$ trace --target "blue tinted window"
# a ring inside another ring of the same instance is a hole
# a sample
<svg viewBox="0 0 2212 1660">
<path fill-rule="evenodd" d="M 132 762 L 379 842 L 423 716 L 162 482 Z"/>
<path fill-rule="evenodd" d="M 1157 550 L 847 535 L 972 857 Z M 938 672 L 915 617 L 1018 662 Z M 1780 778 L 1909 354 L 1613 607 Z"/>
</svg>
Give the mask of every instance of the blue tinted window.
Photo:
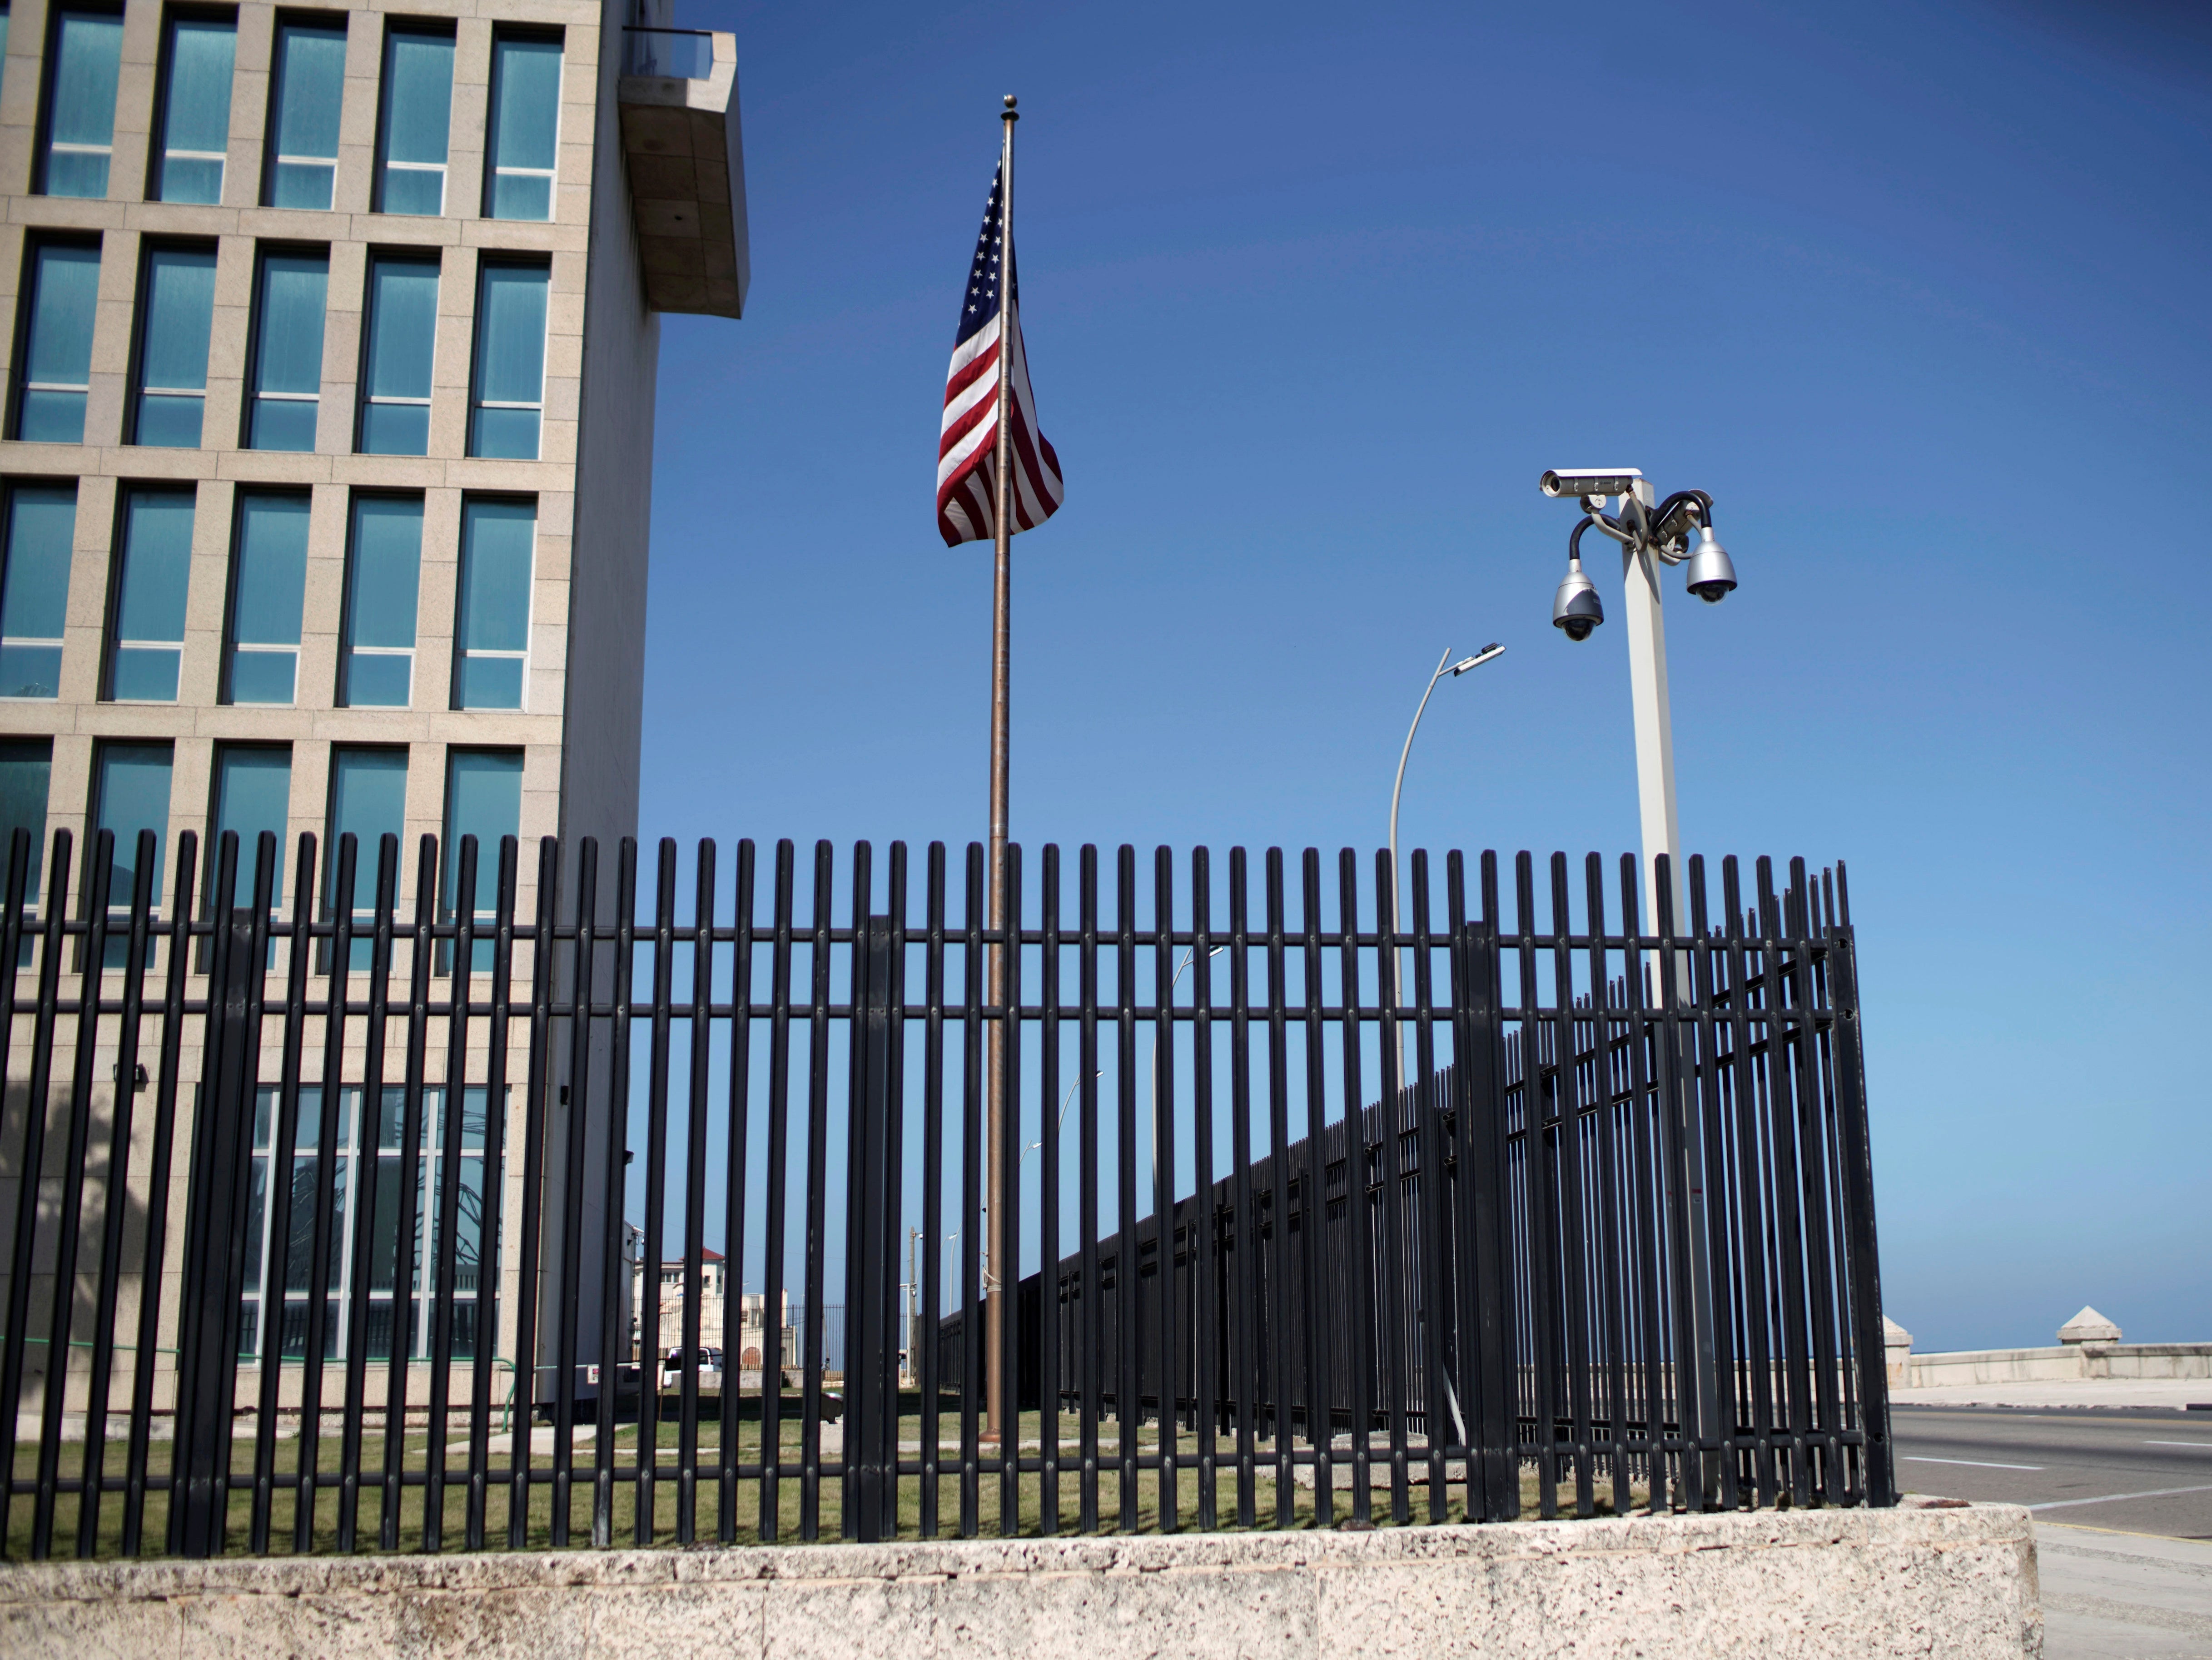
<svg viewBox="0 0 2212 1660">
<path fill-rule="evenodd" d="M 265 204 L 277 207 L 326 210 L 331 206 L 343 94 L 346 34 L 343 22 L 326 25 L 289 21 L 279 24 L 273 54 Z"/>
<path fill-rule="evenodd" d="M 70 9 L 60 12 L 55 21 L 40 190 L 49 196 L 105 198 L 108 189 L 123 21 L 119 12 Z"/>
<path fill-rule="evenodd" d="M 501 34 L 494 38 L 487 143 L 486 215 L 495 219 L 550 220 L 556 168 L 562 50 L 558 40 Z"/>
<path fill-rule="evenodd" d="M 473 370 L 469 453 L 473 456 L 535 459 L 539 453 L 550 271 L 544 266 L 486 264 L 481 271 Z"/>
<path fill-rule="evenodd" d="M 100 248 L 81 244 L 33 244 L 27 254 L 25 340 L 15 437 L 28 441 L 82 443 L 98 287 Z"/>
<path fill-rule="evenodd" d="M 51 777 L 52 746 L 51 739 L 14 739 L 0 742 L 0 897 L 3 897 L 10 878 L 13 835 L 19 827 L 28 833 L 29 850 L 25 866 L 25 899 L 35 903 L 40 891 Z"/>
<path fill-rule="evenodd" d="M 147 254 L 142 313 L 137 389 L 131 441 L 148 446 L 197 447 L 201 442 L 216 258 L 213 250 L 154 248 Z"/>
<path fill-rule="evenodd" d="M 336 903 L 341 837 L 349 833 L 357 838 L 357 864 L 354 897 L 357 915 L 373 906 L 376 891 L 380 838 L 386 834 L 400 836 L 404 829 L 407 758 L 404 750 L 337 749 L 332 751 L 328 859 L 325 891 L 326 905 Z"/>
<path fill-rule="evenodd" d="M 528 642 L 536 507 L 531 502 L 470 500 L 464 504 L 461 556 L 456 624 L 454 707 L 463 708 L 520 708 L 523 705 Z"/>
<path fill-rule="evenodd" d="M 386 33 L 382 75 L 376 177 L 376 210 L 387 213 L 435 216 L 442 213 L 448 147 L 454 43 L 453 35 L 394 26 Z"/>
<path fill-rule="evenodd" d="M 174 702 L 177 697 L 191 561 L 195 496 L 191 490 L 133 489 L 125 498 L 109 678 L 109 697 L 120 701 Z"/>
<path fill-rule="evenodd" d="M 282 903 L 290 783 L 289 750 L 262 747 L 222 746 L 216 753 L 216 812 L 210 842 L 210 853 L 219 853 L 221 835 L 228 830 L 238 835 L 237 893 L 250 897 L 258 874 L 258 836 L 265 830 L 276 837 L 276 856 L 271 873 L 272 903 Z"/>
<path fill-rule="evenodd" d="M 453 750 L 449 751 L 447 798 L 441 858 L 441 911 L 448 919 L 464 909 L 488 920 L 496 903 L 501 838 L 519 834 L 523 759 L 521 752 Z M 473 894 L 459 894 L 462 838 L 472 836 L 478 840 Z M 478 972 L 491 967 L 493 941 L 478 940 L 470 966 Z M 450 952 L 445 953 L 441 969 L 450 966 Z"/>
<path fill-rule="evenodd" d="M 154 198 L 167 202 L 214 204 L 221 202 L 227 148 L 236 30 L 234 21 L 209 18 L 171 17 L 165 30 L 161 127 L 154 160 Z"/>
<path fill-rule="evenodd" d="M 421 555 L 422 504 L 421 499 L 363 496 L 356 499 L 347 573 L 346 618 L 340 702 L 351 707 L 407 707 L 410 702 Z"/>
<path fill-rule="evenodd" d="M 323 254 L 272 253 L 263 256 L 256 308 L 252 397 L 247 448 L 310 452 L 314 448 L 322 361 L 328 262 Z"/>
<path fill-rule="evenodd" d="M 301 494 L 240 491 L 238 502 L 228 660 L 227 701 L 241 704 L 289 704 L 295 701 L 297 661 L 301 637 L 310 513 L 310 498 Z"/>
<path fill-rule="evenodd" d="M 422 455 L 427 453 L 437 314 L 440 267 L 436 259 L 378 258 L 370 265 L 359 448 L 364 453 Z"/>
<path fill-rule="evenodd" d="M 156 840 L 151 891 L 157 903 L 160 898 L 170 799 L 173 754 L 168 744 L 106 743 L 100 747 L 96 766 L 94 830 L 109 830 L 114 836 L 113 873 L 110 895 L 129 895 L 134 879 L 137 842 L 140 830 L 151 830 Z"/>
<path fill-rule="evenodd" d="M 8 501 L 4 570 L 0 570 L 0 696 L 27 698 L 58 697 L 74 530 L 76 492 L 71 485 L 22 485 L 11 491 Z"/>
</svg>

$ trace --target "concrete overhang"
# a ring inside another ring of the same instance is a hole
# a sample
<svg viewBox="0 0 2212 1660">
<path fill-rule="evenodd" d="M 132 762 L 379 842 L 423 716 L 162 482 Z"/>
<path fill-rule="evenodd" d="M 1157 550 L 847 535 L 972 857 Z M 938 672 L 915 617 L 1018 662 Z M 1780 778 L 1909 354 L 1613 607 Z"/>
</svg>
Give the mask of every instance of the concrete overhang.
<svg viewBox="0 0 2212 1660">
<path fill-rule="evenodd" d="M 749 283 L 749 252 L 734 35 L 727 33 L 625 28 L 625 59 L 618 86 L 619 116 L 645 290 L 648 303 L 659 311 L 740 317 Z"/>
</svg>

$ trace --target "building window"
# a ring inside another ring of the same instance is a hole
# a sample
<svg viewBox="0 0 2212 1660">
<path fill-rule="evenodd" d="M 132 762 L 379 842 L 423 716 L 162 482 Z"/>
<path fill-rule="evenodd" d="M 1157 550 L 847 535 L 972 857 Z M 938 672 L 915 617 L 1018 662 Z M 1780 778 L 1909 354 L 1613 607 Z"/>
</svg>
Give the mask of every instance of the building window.
<svg viewBox="0 0 2212 1660">
<path fill-rule="evenodd" d="M 197 447 L 201 444 L 216 259 L 214 249 L 150 247 L 145 258 L 137 369 L 138 382 L 130 441 L 146 447 Z"/>
<path fill-rule="evenodd" d="M 332 1219 L 322 1281 L 325 1359 L 347 1359 L 358 1208 L 367 1205 L 372 1219 L 364 1314 L 365 1359 L 430 1354 L 438 1311 L 440 1197 L 445 1177 L 447 1089 L 431 1085 L 421 1091 L 421 1134 L 414 1161 L 414 1236 L 404 1268 L 398 1228 L 408 1162 L 403 1159 L 407 1091 L 398 1085 L 384 1086 L 373 1148 L 362 1146 L 362 1088 L 349 1085 L 338 1090 L 338 1134 L 331 1154 Z M 258 1090 L 246 1230 L 246 1271 L 240 1330 L 240 1359 L 259 1358 L 271 1329 L 283 1358 L 304 1357 L 313 1294 L 313 1233 L 320 1167 L 323 1087 L 308 1083 L 299 1089 L 296 1134 L 284 1181 L 285 1204 L 273 1205 L 270 1171 L 280 1091 L 272 1085 Z M 477 1358 L 480 1332 L 489 1352 L 495 1333 L 497 1154 L 487 1146 L 489 1090 L 479 1085 L 461 1089 L 451 1353 L 456 1360 Z M 272 1297 L 261 1280 L 272 1244 L 283 1268 L 283 1292 Z M 275 1302 L 283 1313 L 264 1319 L 264 1305 Z"/>
<path fill-rule="evenodd" d="M 224 701 L 234 704 L 289 705 L 295 700 L 311 505 L 307 496 L 292 493 L 240 491 L 238 497 L 231 589 Z"/>
<path fill-rule="evenodd" d="M 289 19 L 278 23 L 273 56 L 264 205 L 325 210 L 331 208 L 343 87 L 346 31 L 343 20 L 325 23 Z"/>
<path fill-rule="evenodd" d="M 53 24 L 39 192 L 56 197 L 105 198 L 108 189 L 123 23 L 121 11 L 73 9 L 60 10 Z"/>
<path fill-rule="evenodd" d="M 453 708 L 465 709 L 519 709 L 525 706 L 536 512 L 534 502 L 470 499 L 464 503 L 455 636 Z"/>
<path fill-rule="evenodd" d="M 454 39 L 452 34 L 396 25 L 388 28 L 385 46 L 378 137 L 375 211 L 393 214 L 437 216 L 443 212 L 451 111 Z"/>
<path fill-rule="evenodd" d="M 191 551 L 195 495 L 191 490 L 134 489 L 125 493 L 112 617 L 107 697 L 113 701 L 173 702 L 177 701 Z"/>
<path fill-rule="evenodd" d="M 370 261 L 358 448 L 363 453 L 423 455 L 428 450 L 440 271 L 438 259 L 379 256 Z"/>
<path fill-rule="evenodd" d="M 495 872 L 501 838 L 519 834 L 523 755 L 519 750 L 484 751 L 455 749 L 449 751 L 444 836 L 448 853 L 443 896 L 448 915 L 454 912 L 459 847 L 462 837 L 474 836 L 479 845 L 479 887 L 474 900 L 480 915 L 489 916 L 494 894 L 484 871 Z"/>
<path fill-rule="evenodd" d="M 469 455 L 479 457 L 537 459 L 539 451 L 550 270 L 547 266 L 486 263 L 480 272 L 472 380 Z"/>
<path fill-rule="evenodd" d="M 82 442 L 99 275 L 100 247 L 94 244 L 37 242 L 27 252 L 15 437 L 25 441 Z"/>
<path fill-rule="evenodd" d="M 257 287 L 247 448 L 311 452 L 315 447 L 329 261 L 325 253 L 264 253 Z"/>
<path fill-rule="evenodd" d="M 110 903 L 118 907 L 127 904 L 135 879 L 137 839 L 141 830 L 151 830 L 155 838 L 155 859 L 149 890 L 157 905 L 161 896 L 172 779 L 173 752 L 171 745 L 109 742 L 100 745 L 96 757 L 92 830 L 110 831 L 115 838 Z M 112 965 L 122 965 L 119 953 Z"/>
<path fill-rule="evenodd" d="M 259 837 L 265 830 L 275 836 L 276 858 L 270 874 L 272 905 L 282 905 L 289 812 L 291 762 L 289 748 L 222 745 L 216 751 L 215 783 L 209 839 L 209 891 L 212 892 L 222 836 L 226 831 L 237 834 L 239 849 L 235 894 L 250 900 L 258 875 Z"/>
<path fill-rule="evenodd" d="M 52 769 L 52 739 L 40 739 L 0 741 L 0 897 L 4 897 L 12 875 L 13 833 L 19 829 L 28 832 L 29 846 L 24 874 L 24 900 L 35 903 L 40 891 Z"/>
<path fill-rule="evenodd" d="M 356 876 L 352 893 L 354 921 L 364 929 L 374 924 L 382 837 L 392 836 L 396 846 L 404 833 L 408 761 L 405 750 L 340 748 L 331 751 L 327 860 L 325 867 L 324 908 L 326 917 L 337 912 L 343 837 L 351 834 L 356 843 Z M 349 968 L 362 970 L 372 966 L 372 940 L 357 938 L 349 954 Z M 404 873 L 395 854 L 394 904 Z M 328 971 L 329 952 L 324 953 L 323 971 Z"/>
<path fill-rule="evenodd" d="M 409 707 L 410 701 L 421 558 L 422 504 L 422 499 L 364 495 L 355 499 L 347 569 L 344 633 L 338 702 L 344 707 Z"/>
<path fill-rule="evenodd" d="M 441 919 L 450 921 L 465 909 L 486 926 L 495 921 L 501 837 L 519 835 L 523 755 L 517 751 L 475 751 L 455 749 L 448 751 L 447 797 L 441 855 Z M 477 845 L 474 893 L 458 892 L 463 837 L 475 836 Z M 487 972 L 493 965 L 494 941 L 479 938 L 471 954 L 471 972 Z M 450 952 L 441 952 L 440 972 L 450 970 Z"/>
<path fill-rule="evenodd" d="M 159 145 L 154 163 L 153 199 L 173 203 L 216 204 L 221 202 L 226 157 L 235 44 L 235 22 L 225 18 L 172 15 L 166 25 L 161 70 L 162 88 Z"/>
<path fill-rule="evenodd" d="M 545 221 L 552 219 L 557 154 L 562 52 L 559 39 L 506 33 L 495 33 L 493 45 L 484 213 L 495 219 Z"/>
<path fill-rule="evenodd" d="M 74 531 L 76 492 L 74 485 L 24 485 L 9 491 L 7 508 L 4 570 L 0 570 L 0 697 L 50 699 L 58 697 Z"/>
</svg>

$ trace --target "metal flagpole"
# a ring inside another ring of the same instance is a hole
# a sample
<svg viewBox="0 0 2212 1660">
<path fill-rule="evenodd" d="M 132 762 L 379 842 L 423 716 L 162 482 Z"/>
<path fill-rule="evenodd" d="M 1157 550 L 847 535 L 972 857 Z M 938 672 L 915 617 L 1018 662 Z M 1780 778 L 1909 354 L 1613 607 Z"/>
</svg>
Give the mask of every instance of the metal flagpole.
<svg viewBox="0 0 2212 1660">
<path fill-rule="evenodd" d="M 994 466 L 994 582 L 988 866 L 988 927 L 1002 930 L 1007 912 L 1004 869 L 1009 835 L 1010 560 L 1012 495 L 1011 391 L 1015 331 L 1012 245 L 1015 95 L 1006 94 L 1002 116 L 999 268 L 1000 319 Z M 1012 1293 L 1003 1202 L 1011 1131 L 1006 1122 L 1009 1091 L 1006 1067 L 1007 1016 L 990 1029 L 987 1067 L 987 1195 L 985 1363 L 988 1432 L 996 1439 L 1009 1426 L 1002 1367 L 1005 1298 Z M 996 944 L 987 953 L 988 999 L 1001 1005 L 1006 981 L 1006 946 Z"/>
</svg>

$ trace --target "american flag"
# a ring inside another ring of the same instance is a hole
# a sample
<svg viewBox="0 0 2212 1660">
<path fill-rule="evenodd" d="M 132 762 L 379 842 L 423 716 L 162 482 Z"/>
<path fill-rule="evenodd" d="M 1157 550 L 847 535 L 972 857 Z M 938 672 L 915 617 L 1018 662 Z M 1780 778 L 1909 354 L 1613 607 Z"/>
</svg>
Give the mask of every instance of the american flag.
<svg viewBox="0 0 2212 1660">
<path fill-rule="evenodd" d="M 1001 178 L 995 173 L 962 309 L 946 384 L 941 429 L 937 501 L 940 532 L 947 546 L 995 537 L 997 383 L 1003 329 L 1000 262 Z M 1010 398 L 1012 409 L 1012 530 L 1032 529 L 1057 510 L 1064 496 L 1057 454 L 1037 427 L 1018 319 L 1018 277 L 1010 283 L 1013 298 Z"/>
</svg>

